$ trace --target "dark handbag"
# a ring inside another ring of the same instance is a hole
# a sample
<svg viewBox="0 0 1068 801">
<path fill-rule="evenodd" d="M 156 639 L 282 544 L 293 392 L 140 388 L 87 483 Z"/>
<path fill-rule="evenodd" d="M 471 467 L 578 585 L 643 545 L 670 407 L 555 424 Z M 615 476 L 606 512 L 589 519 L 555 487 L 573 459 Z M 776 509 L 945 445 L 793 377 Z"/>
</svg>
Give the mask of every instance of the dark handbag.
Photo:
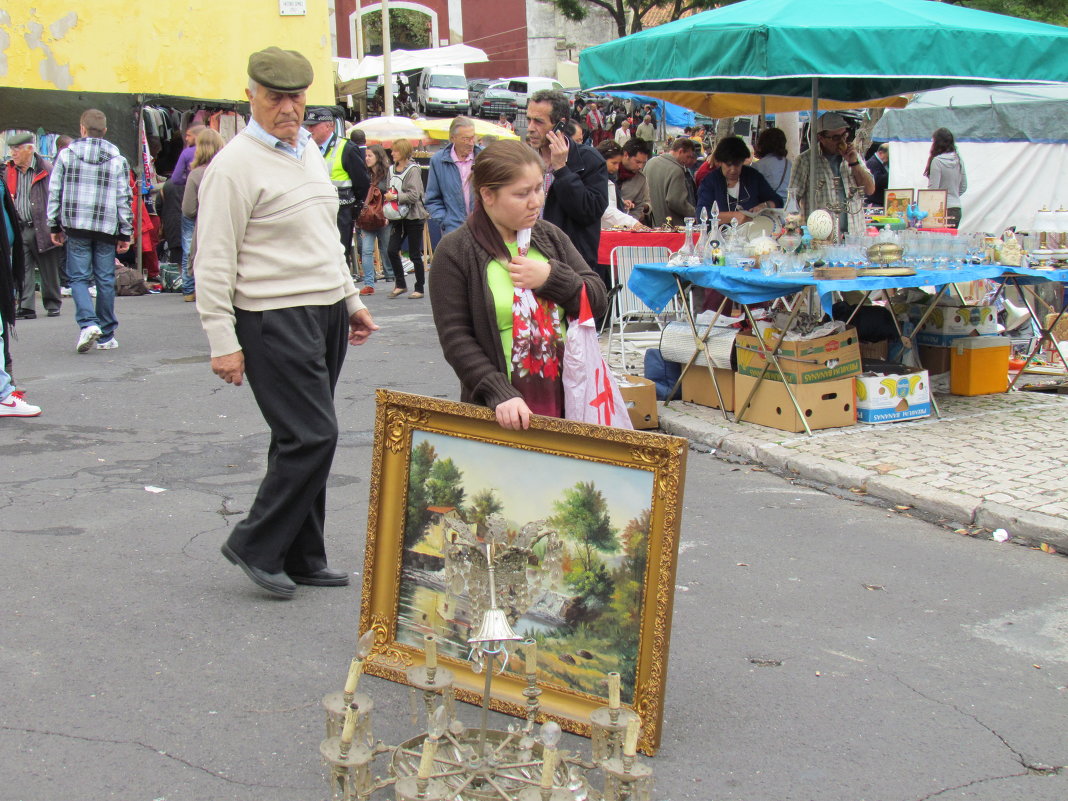
<svg viewBox="0 0 1068 801">
<path fill-rule="evenodd" d="M 373 184 L 369 187 L 365 201 L 356 222 L 357 226 L 362 230 L 373 231 L 378 230 L 386 225 L 387 221 L 383 213 L 383 194 L 377 185 Z"/>
</svg>

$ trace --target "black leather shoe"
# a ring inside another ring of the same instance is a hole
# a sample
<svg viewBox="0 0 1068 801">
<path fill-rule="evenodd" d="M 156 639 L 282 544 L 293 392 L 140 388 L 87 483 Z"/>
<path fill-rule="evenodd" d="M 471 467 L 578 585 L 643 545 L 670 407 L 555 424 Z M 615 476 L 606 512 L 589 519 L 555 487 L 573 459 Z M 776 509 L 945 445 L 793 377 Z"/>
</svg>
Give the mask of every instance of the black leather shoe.
<svg viewBox="0 0 1068 801">
<path fill-rule="evenodd" d="M 329 568 L 325 568 L 306 575 L 289 574 L 290 579 L 294 582 L 298 584 L 317 586 L 347 586 L 350 580 L 346 572 Z"/>
<path fill-rule="evenodd" d="M 270 573 L 248 564 L 242 560 L 225 542 L 221 547 L 221 551 L 225 558 L 242 569 L 251 581 L 271 594 L 284 599 L 291 599 L 295 594 L 296 586 L 284 572 L 278 573 Z"/>
<path fill-rule="evenodd" d="M 56 317 L 60 316 L 60 310 L 56 309 L 51 309 L 53 310 L 48 310 L 47 315 L 49 317 Z"/>
<path fill-rule="evenodd" d="M 17 309 L 15 316 L 16 320 L 31 319 L 36 319 L 36 312 L 32 310 Z"/>
</svg>

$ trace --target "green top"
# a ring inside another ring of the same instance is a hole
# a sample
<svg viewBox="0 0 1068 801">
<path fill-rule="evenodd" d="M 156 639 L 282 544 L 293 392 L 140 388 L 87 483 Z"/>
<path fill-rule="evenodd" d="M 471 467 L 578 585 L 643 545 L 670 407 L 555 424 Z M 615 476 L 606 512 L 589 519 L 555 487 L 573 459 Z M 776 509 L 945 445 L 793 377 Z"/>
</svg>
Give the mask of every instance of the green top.
<svg viewBox="0 0 1068 801">
<path fill-rule="evenodd" d="M 508 377 L 511 378 L 513 325 L 513 310 L 514 288 L 506 263 L 494 259 L 487 264 L 487 281 L 493 298 L 497 321 L 508 370 Z M 534 260 L 548 263 L 548 259 L 534 247 L 530 246 L 526 257 Z M 505 243 L 511 256 L 516 256 L 518 252 L 517 242 Z M 565 314 L 561 308 L 560 312 L 561 320 L 565 319 Z"/>
</svg>

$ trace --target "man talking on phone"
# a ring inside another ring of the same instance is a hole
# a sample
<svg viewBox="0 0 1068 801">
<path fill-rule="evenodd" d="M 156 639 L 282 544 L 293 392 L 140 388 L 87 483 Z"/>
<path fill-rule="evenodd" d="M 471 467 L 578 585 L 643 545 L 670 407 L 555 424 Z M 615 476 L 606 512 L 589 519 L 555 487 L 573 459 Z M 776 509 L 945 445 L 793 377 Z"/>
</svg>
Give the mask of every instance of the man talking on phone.
<svg viewBox="0 0 1068 801">
<path fill-rule="evenodd" d="M 607 287 L 611 285 L 607 266 L 597 264 L 601 217 L 608 204 L 608 176 L 605 161 L 597 151 L 588 145 L 576 144 L 569 136 L 570 105 L 566 95 L 559 91 L 541 90 L 530 96 L 527 109 L 527 143 L 540 154 L 545 164 L 546 198 L 541 217 L 564 231 L 591 268 L 595 270 Z"/>
<path fill-rule="evenodd" d="M 811 163 L 811 153 L 801 153 L 794 165 L 790 186 L 801 205 L 806 216 L 817 208 L 830 209 L 836 207 L 841 210 L 841 232 L 862 233 L 864 229 L 863 208 L 865 196 L 874 192 L 876 182 L 854 146 L 846 119 L 835 112 L 826 112 L 817 121 L 817 134 L 820 150 L 815 169 L 815 207 L 808 209 L 809 178 Z"/>
</svg>

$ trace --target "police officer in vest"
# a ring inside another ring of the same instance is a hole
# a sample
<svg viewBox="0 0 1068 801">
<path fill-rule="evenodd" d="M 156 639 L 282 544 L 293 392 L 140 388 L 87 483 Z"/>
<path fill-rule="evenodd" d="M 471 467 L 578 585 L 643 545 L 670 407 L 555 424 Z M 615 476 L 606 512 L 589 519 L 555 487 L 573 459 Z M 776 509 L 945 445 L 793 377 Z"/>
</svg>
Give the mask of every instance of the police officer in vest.
<svg viewBox="0 0 1068 801">
<path fill-rule="evenodd" d="M 337 135 L 334 115 L 329 108 L 313 107 L 306 110 L 304 125 L 323 154 L 333 185 L 337 188 L 340 204 L 337 220 L 341 239 L 350 271 L 355 275 L 355 263 L 353 251 L 353 240 L 354 222 L 360 211 L 367 194 L 370 182 L 367 169 L 358 147 L 347 140 Z"/>
</svg>

